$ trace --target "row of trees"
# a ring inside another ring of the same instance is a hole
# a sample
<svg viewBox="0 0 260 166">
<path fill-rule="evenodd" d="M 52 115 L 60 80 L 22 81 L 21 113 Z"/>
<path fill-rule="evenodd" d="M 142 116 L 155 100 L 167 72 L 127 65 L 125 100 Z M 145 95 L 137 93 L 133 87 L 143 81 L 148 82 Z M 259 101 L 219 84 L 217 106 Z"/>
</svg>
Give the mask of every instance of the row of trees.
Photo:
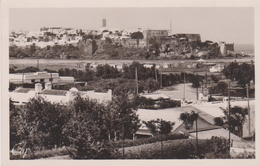
<svg viewBox="0 0 260 166">
<path fill-rule="evenodd" d="M 136 90 L 136 86 L 134 82 L 135 76 L 135 70 L 137 67 L 138 87 L 139 93 L 147 91 L 148 92 L 153 92 L 159 89 L 160 85 L 160 79 L 159 75 L 158 70 L 156 70 L 154 65 L 150 68 L 143 67 L 145 66 L 137 62 L 133 62 L 130 66 L 124 65 L 122 72 L 115 67 L 107 65 L 109 64 L 103 65 L 98 65 L 95 72 L 88 64 L 84 70 L 80 70 L 65 68 L 60 69 L 57 71 L 48 69 L 44 69 L 45 71 L 52 72 L 57 72 L 61 76 L 73 76 L 76 81 L 84 81 L 88 82 L 88 85 L 84 87 L 77 87 L 81 90 L 92 90 L 94 89 L 98 91 L 103 91 L 108 89 L 112 89 L 116 93 L 119 86 L 123 89 L 127 88 L 130 93 L 134 94 Z M 179 74 L 162 75 L 162 86 L 170 86 L 182 82 L 192 82 L 195 87 L 199 86 L 199 81 L 201 81 L 203 77 L 201 76 L 190 74 L 184 73 Z M 15 70 L 14 68 L 10 68 L 9 71 L 11 73 L 34 72 L 39 71 L 39 69 L 34 67 L 29 67 L 19 70 Z M 73 84 L 69 85 L 69 84 L 64 87 L 61 87 L 61 89 L 70 89 L 71 86 L 75 86 Z M 123 86 L 122 88 L 121 83 Z"/>
</svg>

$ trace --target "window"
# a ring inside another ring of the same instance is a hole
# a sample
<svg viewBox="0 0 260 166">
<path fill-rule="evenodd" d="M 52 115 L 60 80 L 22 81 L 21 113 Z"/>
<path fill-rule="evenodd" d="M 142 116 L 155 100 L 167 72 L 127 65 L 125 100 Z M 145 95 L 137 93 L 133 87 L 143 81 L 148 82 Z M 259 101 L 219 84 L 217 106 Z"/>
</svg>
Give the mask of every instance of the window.
<svg viewBox="0 0 260 166">
<path fill-rule="evenodd" d="M 53 81 L 53 78 L 50 78 L 49 81 Z"/>
<path fill-rule="evenodd" d="M 33 79 L 30 81 L 33 83 L 36 81 Z"/>
<path fill-rule="evenodd" d="M 40 79 L 40 82 L 44 82 L 44 79 Z"/>
</svg>

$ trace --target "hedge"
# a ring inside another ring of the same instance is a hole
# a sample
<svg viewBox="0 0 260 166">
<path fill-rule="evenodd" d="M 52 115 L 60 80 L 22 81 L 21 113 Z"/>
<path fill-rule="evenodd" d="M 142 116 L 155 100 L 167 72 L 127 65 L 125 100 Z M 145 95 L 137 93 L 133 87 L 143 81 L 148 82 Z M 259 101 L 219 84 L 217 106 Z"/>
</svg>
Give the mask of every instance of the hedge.
<svg viewBox="0 0 260 166">
<path fill-rule="evenodd" d="M 175 134 L 163 135 L 161 139 L 161 136 L 156 136 L 148 138 L 144 138 L 133 140 L 124 140 L 124 147 L 138 146 L 139 145 L 148 144 L 158 142 L 162 140 L 164 141 L 169 140 L 184 139 L 188 139 L 189 137 L 188 135 L 184 134 L 176 133 L 178 134 Z M 115 148 L 122 148 L 123 146 L 123 140 L 118 140 L 120 141 L 112 142 L 112 146 Z"/>
<path fill-rule="evenodd" d="M 213 138 L 210 140 L 199 140 L 198 145 L 199 149 L 197 154 L 196 147 L 196 141 L 192 139 L 188 139 L 174 140 L 163 141 L 163 151 L 161 151 L 161 142 L 157 142 L 155 143 L 136 146 L 125 148 L 124 159 L 185 159 L 208 158 L 230 158 L 229 152 L 228 151 L 228 147 L 227 140 L 226 140 L 222 138 Z M 114 157 L 118 158 L 122 158 L 122 147 Z"/>
</svg>

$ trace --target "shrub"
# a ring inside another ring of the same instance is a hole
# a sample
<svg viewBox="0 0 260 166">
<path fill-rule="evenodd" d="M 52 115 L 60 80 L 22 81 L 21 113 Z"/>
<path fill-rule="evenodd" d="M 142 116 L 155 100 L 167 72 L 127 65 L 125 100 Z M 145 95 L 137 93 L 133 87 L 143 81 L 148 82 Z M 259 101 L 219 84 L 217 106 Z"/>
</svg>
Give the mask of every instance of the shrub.
<svg viewBox="0 0 260 166">
<path fill-rule="evenodd" d="M 158 142 L 162 140 L 164 141 L 169 140 L 183 139 L 187 139 L 188 137 L 188 135 L 182 134 L 176 133 L 178 134 L 175 134 L 163 135 L 161 140 L 161 136 L 156 136 L 148 138 L 144 138 L 133 140 L 124 140 L 124 147 L 138 146 L 139 145 L 148 144 Z M 112 142 L 113 147 L 116 148 L 122 148 L 123 146 L 123 140 L 118 140 L 120 141 Z"/>
<path fill-rule="evenodd" d="M 187 139 L 173 140 L 163 141 L 163 152 L 161 149 L 161 143 L 159 142 L 148 144 L 136 146 L 125 148 L 125 154 L 124 158 L 127 159 L 161 159 L 159 158 L 168 159 L 185 159 L 208 158 L 230 158 L 226 139 L 215 137 L 214 137 L 210 140 L 199 140 L 198 145 L 199 149 L 197 154 L 196 149 L 196 140 L 191 139 Z M 118 158 L 122 158 L 122 149 L 120 149 L 120 151 L 116 154 Z"/>
<path fill-rule="evenodd" d="M 232 158 L 237 159 L 255 159 L 255 152 L 250 152 L 244 151 L 244 152 L 236 154 L 234 155 L 236 156 L 232 156 Z"/>
</svg>

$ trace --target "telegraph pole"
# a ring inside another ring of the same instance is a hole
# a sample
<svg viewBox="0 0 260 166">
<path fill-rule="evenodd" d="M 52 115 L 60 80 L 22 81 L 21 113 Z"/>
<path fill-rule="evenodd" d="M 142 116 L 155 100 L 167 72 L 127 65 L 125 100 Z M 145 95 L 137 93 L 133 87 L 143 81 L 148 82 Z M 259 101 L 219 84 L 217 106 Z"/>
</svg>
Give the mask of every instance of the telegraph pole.
<svg viewBox="0 0 260 166">
<path fill-rule="evenodd" d="M 203 93 L 203 85 L 204 87 L 203 82 L 203 78 L 202 81 L 202 95 Z"/>
<path fill-rule="evenodd" d="M 251 121 L 250 116 L 250 111 L 249 98 L 249 84 L 247 84 L 247 92 L 248 106 L 248 114 L 249 128 L 249 136 L 251 136 L 251 124 L 250 119 Z"/>
<path fill-rule="evenodd" d="M 160 131 L 161 139 L 161 158 L 163 158 L 163 144 L 162 131 Z M 161 129 L 162 127 L 162 118 L 160 124 L 161 122 Z"/>
<path fill-rule="evenodd" d="M 196 119 L 196 142 L 197 154 L 198 152 L 198 133 L 197 120 L 198 116 Z"/>
<path fill-rule="evenodd" d="M 124 158 L 124 141 L 125 137 L 124 132 L 124 121 L 123 122 L 123 160 Z M 124 117 L 123 119 L 124 120 Z"/>
<path fill-rule="evenodd" d="M 22 84 L 24 88 L 24 71 L 23 69 L 22 80 Z"/>
<path fill-rule="evenodd" d="M 155 77 L 157 83 L 157 74 L 156 65 L 155 67 Z"/>
<path fill-rule="evenodd" d="M 228 88 L 228 117 L 229 131 L 229 151 L 231 147 L 231 139 L 230 126 L 230 110 L 231 112 L 230 107 L 230 81 L 229 79 Z"/>
<path fill-rule="evenodd" d="M 185 100 L 185 72 L 184 75 L 184 92 L 183 97 Z"/>
<path fill-rule="evenodd" d="M 136 95 L 138 95 L 138 78 L 137 71 L 137 67 L 136 66 L 135 71 L 136 85 Z"/>
<path fill-rule="evenodd" d="M 37 65 L 38 71 L 40 71 L 39 66 L 39 60 L 37 60 Z"/>
<path fill-rule="evenodd" d="M 51 72 L 51 87 L 52 85 L 53 80 L 52 75 L 52 70 Z"/>
<path fill-rule="evenodd" d="M 162 89 L 162 71 L 160 74 L 160 86 Z"/>
<path fill-rule="evenodd" d="M 206 82 L 205 83 L 205 88 L 207 88 L 207 70 L 206 68 L 205 78 Z"/>
</svg>

